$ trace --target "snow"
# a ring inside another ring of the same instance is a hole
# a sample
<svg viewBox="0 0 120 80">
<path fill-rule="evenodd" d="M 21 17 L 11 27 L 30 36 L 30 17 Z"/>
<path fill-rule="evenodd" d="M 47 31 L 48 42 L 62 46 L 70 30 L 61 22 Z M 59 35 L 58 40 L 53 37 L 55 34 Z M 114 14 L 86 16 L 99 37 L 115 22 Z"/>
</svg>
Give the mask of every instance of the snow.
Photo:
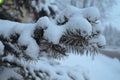
<svg viewBox="0 0 120 80">
<path fill-rule="evenodd" d="M 48 17 L 44 16 L 46 17 L 43 17 L 39 18 L 36 24 L 37 27 L 42 27 L 43 29 L 47 29 L 49 24 L 51 24 L 51 23 Z"/>
<path fill-rule="evenodd" d="M 105 47 L 106 43 L 106 39 L 105 39 L 104 35 L 101 34 L 89 40 L 90 43 L 98 43 L 96 45 L 99 47 Z"/>
<path fill-rule="evenodd" d="M 89 21 L 91 25 L 95 23 L 97 23 L 98 20 L 100 20 L 100 13 L 97 7 L 93 7 L 83 8 L 82 9 L 72 6 L 68 6 L 57 16 L 56 20 L 58 23 L 62 23 L 65 22 L 65 18 L 69 19 L 68 20 L 72 17 L 76 15 L 78 16 L 82 16 L 83 17 Z"/>
<path fill-rule="evenodd" d="M 64 33 L 65 31 L 65 27 L 63 26 L 58 26 L 54 23 L 51 21 L 50 20 L 48 17 L 41 17 L 37 22 L 36 26 L 37 25 L 38 25 L 42 27 L 44 30 L 45 28 L 44 34 L 44 38 L 48 40 L 50 42 L 55 43 L 53 44 L 58 44 L 61 37 Z"/>
<path fill-rule="evenodd" d="M 45 4 L 47 5 L 43 7 L 43 10 L 47 12 L 47 15 L 50 15 L 50 11 L 48 7 L 48 4 Z"/>
<path fill-rule="evenodd" d="M 8 39 L 9 39 L 10 35 L 14 33 L 18 33 L 20 36 L 18 40 L 18 44 L 22 46 L 27 46 L 27 48 L 25 52 L 27 53 L 25 54 L 34 59 L 37 58 L 39 52 L 39 48 L 36 42 L 32 37 L 33 35 L 33 31 L 36 25 L 36 23 L 34 24 L 28 24 L 15 22 L 4 20 L 0 20 L 0 25 L 1 23 L 2 28 L 0 28 L 0 34 L 3 35 Z"/>
<path fill-rule="evenodd" d="M 81 67 L 80 70 L 77 66 L 75 67 L 65 66 L 61 65 L 57 62 L 52 59 L 50 59 L 42 58 L 42 57 L 38 60 L 28 61 L 28 62 L 21 59 L 22 60 L 20 60 L 16 58 L 12 55 L 9 55 L 3 58 L 5 59 L 2 60 L 8 60 L 6 61 L 14 62 L 19 65 L 26 69 L 26 74 L 29 70 L 29 73 L 31 73 L 33 77 L 37 80 L 39 80 L 38 75 L 37 77 L 34 71 L 39 71 L 45 74 L 41 74 L 40 72 L 40 74 L 42 77 L 43 78 L 46 80 L 70 80 L 72 78 L 76 80 L 84 80 L 84 78 L 89 79 L 89 77 L 87 71 L 86 69 L 85 71 L 85 69 Z M 26 75 L 28 75 L 27 73 Z M 47 76 L 48 75 L 50 76 Z"/>
<path fill-rule="evenodd" d="M 4 67 L 2 73 L 1 70 L 0 71 L 0 79 L 3 80 L 7 80 L 11 78 L 17 79 L 18 80 L 22 80 L 22 76 L 18 74 L 18 73 L 13 70 L 15 69 L 9 68 L 5 68 L 4 70 Z M 1 68 L 2 69 L 1 67 L 0 70 Z"/>
<path fill-rule="evenodd" d="M 28 30 L 33 28 L 35 25 L 36 24 L 28 24 L 15 22 L 6 20 L 0 20 L 0 24 L 1 26 L 0 30 L 0 34 L 4 35 L 5 37 L 9 37 L 9 35 L 15 32 L 21 34 L 23 31 L 28 29 Z"/>
<path fill-rule="evenodd" d="M 71 30 L 74 32 L 75 32 L 75 30 L 79 29 L 81 31 L 81 35 L 85 37 L 86 36 L 87 36 L 91 35 L 92 31 L 92 27 L 88 21 L 82 17 L 80 16 L 74 16 L 72 17 L 71 17 L 69 21 L 65 24 L 66 29 Z"/>
<path fill-rule="evenodd" d="M 8 37 L 11 33 L 13 28 L 15 28 L 13 27 L 17 25 L 15 24 L 20 24 L 16 22 L 12 22 L 7 20 L 0 20 L 0 24 L 1 26 L 0 30 L 0 34 L 3 34 L 5 36 L 3 37 Z M 6 25 L 5 26 L 5 24 L 6 24 Z M 9 27 L 8 28 L 8 26 L 9 26 Z"/>
<path fill-rule="evenodd" d="M 104 36 L 105 35 L 99 35 L 97 39 L 98 41 L 98 45 L 101 46 L 105 46 L 106 44 L 106 40 Z"/>
<path fill-rule="evenodd" d="M 25 52 L 26 52 L 26 56 L 27 55 L 34 59 L 37 58 L 39 52 L 39 48 L 35 40 L 31 37 L 33 32 L 31 31 L 33 30 L 26 30 L 22 32 L 18 40 L 18 44 L 22 46 L 23 44 L 23 46 L 27 46 L 27 48 Z"/>
<path fill-rule="evenodd" d="M 2 42 L 0 40 L 0 56 L 4 54 L 4 46 Z"/>
<path fill-rule="evenodd" d="M 56 20 L 58 23 L 62 23 L 66 20 L 64 18 L 66 17 L 68 20 L 73 16 L 76 14 L 80 14 L 80 9 L 77 8 L 73 6 L 68 6 L 64 9 L 62 9 L 64 10 L 60 12 L 56 18 Z"/>
<path fill-rule="evenodd" d="M 98 21 L 98 22 L 92 25 L 92 33 L 95 34 L 103 34 L 104 28 L 100 21 Z"/>
<path fill-rule="evenodd" d="M 70 54 L 69 57 L 58 62 L 62 63 L 60 64 L 64 66 L 76 67 L 77 66 L 80 70 L 81 68 L 82 67 L 88 71 L 87 74 L 89 73 L 89 76 L 90 80 L 119 80 L 120 78 L 120 69 L 119 65 L 120 67 L 120 62 L 116 59 L 109 58 L 101 54 L 99 54 L 93 57 L 95 58 L 93 60 L 91 55 L 90 57 L 88 54 L 88 56 L 84 55 L 82 56 Z"/>
<path fill-rule="evenodd" d="M 58 24 L 66 23 L 65 24 L 66 26 L 69 26 L 69 28 L 67 27 L 67 29 L 72 29 L 72 28 L 77 29 L 78 27 L 81 31 L 84 37 L 84 31 L 87 35 L 90 34 L 91 36 L 91 31 L 95 34 L 102 34 L 104 29 L 102 23 L 101 25 L 100 17 L 100 13 L 98 9 L 99 8 L 93 7 L 91 7 L 80 9 L 73 6 L 68 6 L 57 16 L 56 20 Z M 90 27 L 92 26 L 92 31 Z M 67 23 L 66 21 L 67 19 Z"/>
<path fill-rule="evenodd" d="M 57 25 L 50 24 L 47 30 L 45 30 L 45 32 L 44 37 L 50 41 L 48 42 L 51 42 L 55 44 L 58 44 L 60 39 L 64 33 L 65 31 L 64 27 L 60 26 L 55 26 Z"/>
<path fill-rule="evenodd" d="M 99 8 L 93 7 L 89 7 L 84 9 L 83 8 L 82 14 L 85 18 L 89 20 L 91 24 L 96 22 L 96 21 L 100 19 L 100 13 L 98 9 Z"/>
<path fill-rule="evenodd" d="M 43 26 L 42 27 L 44 30 L 45 28 L 44 37 L 46 40 L 47 38 L 49 42 L 53 42 L 55 44 L 59 43 L 59 41 L 61 37 L 64 33 L 66 29 L 71 30 L 74 32 L 77 28 L 78 29 L 81 31 L 81 35 L 84 36 L 88 36 L 92 34 L 92 27 L 90 23 L 85 19 L 79 15 L 79 17 L 74 15 L 75 16 L 71 17 L 67 23 L 61 26 L 59 26 L 50 21 L 47 17 L 43 17 L 41 18 L 37 21 L 37 25 Z"/>
<path fill-rule="evenodd" d="M 119 25 L 120 21 L 120 0 L 113 0 L 115 1 L 109 0 L 111 1 L 107 0 L 100 0 L 102 1 L 96 0 L 86 0 L 84 4 L 84 0 L 65 0 L 67 1 L 56 0 L 58 5 L 59 6 L 63 9 L 60 10 L 62 10 L 68 5 L 73 5 L 73 6 L 81 8 L 86 7 L 90 7 L 92 4 L 93 7 L 97 7 L 100 11 L 101 17 L 100 19 L 102 20 L 102 24 L 104 24 L 104 26 L 109 26 L 109 24 L 112 24 L 112 27 L 114 27 L 118 29 L 119 31 L 120 29 Z M 71 7 L 69 10 L 73 11 L 72 10 Z M 94 11 L 90 11 L 88 12 L 92 12 Z"/>
<path fill-rule="evenodd" d="M 84 80 L 84 76 L 85 77 L 89 80 L 119 80 L 120 78 L 120 69 L 119 65 L 120 67 L 120 62 L 116 59 L 109 58 L 101 54 L 95 55 L 93 60 L 92 56 L 88 55 L 89 56 L 83 55 L 84 56 L 70 54 L 69 57 L 67 57 L 62 60 L 57 60 L 57 62 L 53 62 L 55 61 L 49 59 L 49 60 L 44 58 L 37 61 L 30 62 L 28 63 L 24 61 L 20 61 L 20 62 L 16 59 L 12 58 L 14 57 L 9 55 L 9 57 L 5 59 L 8 59 L 8 61 L 17 61 L 15 62 L 25 66 L 26 67 L 27 67 L 31 74 L 35 76 L 33 77 L 36 77 L 36 80 L 37 80 L 37 76 L 34 73 L 34 71 L 40 70 L 38 71 L 48 72 L 48 74 L 52 77 L 48 78 L 47 77 L 46 75 L 46 80 L 47 79 L 53 79 L 62 80 L 60 79 L 70 80 L 70 77 L 69 79 L 68 75 L 73 76 L 75 80 Z M 44 77 L 45 77 L 45 75 L 40 75 Z M 60 63 L 60 64 L 58 63 L 59 61 Z"/>
</svg>

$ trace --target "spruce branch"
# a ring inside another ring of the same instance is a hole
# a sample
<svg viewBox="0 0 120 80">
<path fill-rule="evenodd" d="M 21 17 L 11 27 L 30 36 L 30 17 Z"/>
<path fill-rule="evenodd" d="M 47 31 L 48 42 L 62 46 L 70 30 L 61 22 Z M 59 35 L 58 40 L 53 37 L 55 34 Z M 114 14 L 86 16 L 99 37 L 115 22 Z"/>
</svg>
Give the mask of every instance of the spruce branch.
<svg viewBox="0 0 120 80">
<path fill-rule="evenodd" d="M 36 40 L 37 44 L 40 44 L 41 39 L 43 38 L 44 30 L 44 29 L 40 27 L 36 27 L 34 31 L 34 36 L 32 37 Z"/>
<path fill-rule="evenodd" d="M 81 53 L 82 54 L 88 45 L 88 39 L 85 37 L 81 36 L 81 31 L 79 30 L 77 30 L 74 32 L 70 30 L 66 30 L 66 31 L 62 37 L 61 36 L 60 43 L 67 47 L 68 50 L 66 51 L 70 52 L 73 51 L 71 52 Z"/>
<path fill-rule="evenodd" d="M 44 29 L 41 27 L 36 26 L 36 27 L 33 34 L 34 34 L 33 38 L 35 39 L 40 48 L 40 52 L 47 52 L 45 53 L 49 54 L 50 57 L 56 58 L 60 58 L 67 55 L 64 53 L 66 52 L 65 48 L 59 44 L 52 44 L 54 43 L 47 41 L 49 40 L 44 39 L 43 35 L 44 33 Z"/>
<path fill-rule="evenodd" d="M 44 39 L 44 40 L 41 41 L 39 46 L 40 48 L 41 53 L 42 52 L 46 52 L 50 54 L 48 55 L 54 58 L 60 58 L 64 56 L 66 56 L 66 49 L 62 46 L 59 44 L 53 44 L 52 42 L 48 42 L 50 41 Z"/>
<path fill-rule="evenodd" d="M 31 58 L 25 54 L 24 50 L 26 50 L 26 46 L 20 46 L 17 44 L 13 44 L 9 42 L 5 42 L 3 43 L 5 47 L 4 50 L 5 54 L 3 55 L 5 56 L 9 54 L 11 54 L 15 56 L 20 59 L 20 58 L 24 57 L 23 58 L 27 60 L 31 60 Z"/>
<path fill-rule="evenodd" d="M 5 42 L 5 41 L 7 42 L 10 41 L 1 34 L 0 35 L 0 41 Z"/>
<path fill-rule="evenodd" d="M 10 42 L 13 43 L 17 43 L 18 39 L 20 36 L 21 35 L 15 32 L 14 33 L 10 35 Z"/>
<path fill-rule="evenodd" d="M 62 17 L 64 18 L 64 20 L 63 22 L 60 18 L 59 20 L 58 18 L 57 25 L 63 25 L 67 23 L 68 22 L 68 18 L 66 16 Z"/>
<path fill-rule="evenodd" d="M 19 34 L 15 32 L 13 33 L 12 33 L 7 37 L 6 37 L 2 34 L 0 34 L 0 41 L 5 42 L 17 43 L 18 37 L 19 39 L 20 34 Z"/>
</svg>

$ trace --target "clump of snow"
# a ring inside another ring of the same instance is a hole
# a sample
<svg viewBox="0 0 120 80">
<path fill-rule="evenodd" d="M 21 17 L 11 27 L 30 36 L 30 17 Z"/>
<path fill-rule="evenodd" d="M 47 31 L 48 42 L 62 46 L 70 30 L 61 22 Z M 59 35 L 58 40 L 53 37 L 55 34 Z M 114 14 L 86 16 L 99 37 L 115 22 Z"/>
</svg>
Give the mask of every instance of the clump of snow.
<svg viewBox="0 0 120 80">
<path fill-rule="evenodd" d="M 27 46 L 26 52 L 26 56 L 27 55 L 32 58 L 34 59 L 37 58 L 39 52 L 39 48 L 36 42 L 32 37 L 31 39 L 31 36 L 28 31 L 24 31 L 26 32 L 22 33 L 20 37 L 19 36 L 18 44 L 22 46 L 22 45 Z"/>
<path fill-rule="evenodd" d="M 32 58 L 36 58 L 37 57 L 39 52 L 39 48 L 36 42 L 33 38 L 32 35 L 33 37 L 33 32 L 35 28 L 36 24 L 27 24 L 15 22 L 4 20 L 0 20 L 0 22 L 2 26 L 2 28 L 0 28 L 0 34 L 4 36 L 5 38 L 9 39 L 10 35 L 14 33 L 18 33 L 20 36 L 18 39 L 18 44 L 22 46 L 27 46 L 27 48 L 25 52 L 26 54 L 27 55 Z M 5 24 L 7 25 L 4 25 Z"/>
<path fill-rule="evenodd" d="M 91 43 L 95 43 L 98 47 L 105 47 L 106 43 L 106 39 L 105 39 L 104 35 L 100 34 L 101 35 L 96 36 L 88 41 Z"/>
<path fill-rule="evenodd" d="M 57 26 L 52 24 L 50 25 L 49 26 L 47 30 L 45 30 L 44 37 L 50 41 L 48 42 L 53 42 L 54 44 L 58 44 L 60 39 L 64 33 L 64 27 L 60 26 Z"/>
<path fill-rule="evenodd" d="M 0 20 L 0 23 L 2 27 L 0 29 L 0 34 L 7 38 L 12 34 L 15 33 L 21 34 L 23 31 L 29 29 L 27 30 L 34 28 L 35 24 L 28 24 L 15 22 L 6 20 Z"/>
<path fill-rule="evenodd" d="M 103 34 L 104 28 L 100 21 L 98 21 L 98 22 L 92 25 L 92 33 L 95 34 Z"/>
<path fill-rule="evenodd" d="M 2 42 L 0 40 L 0 56 L 4 54 L 4 46 Z"/>
<path fill-rule="evenodd" d="M 85 18 L 89 21 L 91 25 L 95 23 L 97 23 L 98 20 L 100 20 L 100 13 L 98 9 L 99 8 L 94 7 L 82 8 L 84 9 L 77 8 L 73 6 L 69 6 L 67 7 L 57 16 L 56 21 L 59 23 L 64 23 L 67 18 L 68 20 L 75 15 L 79 16 L 77 17 L 81 16 Z"/>
<path fill-rule="evenodd" d="M 90 7 L 83 9 L 82 14 L 87 20 L 88 18 L 88 20 L 91 24 L 96 23 L 96 21 L 100 19 L 100 13 L 98 9 L 99 8 L 93 7 Z"/>
<path fill-rule="evenodd" d="M 75 30 L 79 29 L 81 32 L 81 34 L 83 37 L 91 35 L 92 31 L 92 27 L 90 23 L 84 18 L 80 16 L 74 16 L 72 17 L 71 17 L 69 21 L 65 24 L 66 29 L 73 30 L 71 31 L 75 32 Z"/>
<path fill-rule="evenodd" d="M 25 23 L 18 23 L 20 24 L 16 24 L 12 29 L 12 31 L 16 33 L 21 34 L 25 31 L 29 31 L 30 30 L 31 31 L 35 28 L 36 24 L 30 23 L 29 24 Z"/>
<path fill-rule="evenodd" d="M 58 44 L 60 39 L 63 34 L 65 30 L 64 28 L 66 27 L 61 26 L 57 26 L 57 25 L 50 21 L 48 17 L 41 17 L 37 22 L 37 26 L 42 26 L 43 29 L 45 29 L 44 32 L 44 38 L 48 40 L 50 42 L 55 43 L 53 44 Z"/>
<path fill-rule="evenodd" d="M 98 36 L 98 44 L 97 42 L 98 46 L 105 46 L 106 45 L 106 41 L 105 36 L 101 34 L 101 35 Z"/>
<path fill-rule="evenodd" d="M 37 22 L 36 23 L 37 28 L 38 27 L 42 27 L 43 29 L 47 29 L 49 24 L 51 24 L 51 23 L 48 17 L 44 16 L 46 17 L 43 17 L 39 18 Z"/>
<path fill-rule="evenodd" d="M 77 14 L 80 14 L 80 9 L 73 6 L 67 6 L 63 11 L 59 13 L 60 14 L 56 17 L 56 21 L 59 23 L 64 23 L 65 22 L 65 18 L 69 20 L 70 18 Z"/>
<path fill-rule="evenodd" d="M 32 37 L 34 28 L 34 26 L 32 26 L 32 27 L 28 29 L 24 29 L 24 30 L 21 34 L 18 40 L 18 44 L 22 46 L 27 46 L 26 53 L 27 56 L 28 54 L 31 58 L 35 59 L 33 58 L 37 58 L 39 52 L 39 48 L 36 42 Z"/>
<path fill-rule="evenodd" d="M 1 34 L 5 37 L 8 38 L 10 34 L 12 34 L 13 31 L 11 30 L 15 27 L 13 26 L 19 25 L 19 23 L 6 20 L 0 20 L 0 26 L 1 24 L 0 33 Z"/>
</svg>

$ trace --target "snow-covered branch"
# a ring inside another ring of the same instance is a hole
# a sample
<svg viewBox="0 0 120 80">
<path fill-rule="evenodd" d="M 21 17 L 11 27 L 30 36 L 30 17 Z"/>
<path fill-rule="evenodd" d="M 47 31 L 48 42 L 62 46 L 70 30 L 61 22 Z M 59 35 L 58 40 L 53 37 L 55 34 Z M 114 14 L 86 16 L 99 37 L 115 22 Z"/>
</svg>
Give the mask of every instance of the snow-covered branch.
<svg viewBox="0 0 120 80">
<path fill-rule="evenodd" d="M 53 58 L 61 58 L 68 55 L 67 52 L 71 52 L 76 53 L 83 54 L 89 51 L 91 52 L 95 52 L 106 45 L 106 41 L 104 35 L 102 34 L 103 30 L 100 20 L 100 15 L 98 9 L 93 7 L 81 9 L 75 8 L 71 10 L 67 9 L 66 9 L 61 12 L 56 19 L 56 21 L 53 21 L 46 16 L 39 18 L 37 22 L 33 24 L 27 24 L 15 22 L 4 20 L 0 20 L 1 27 L 0 28 L 0 61 L 1 65 L 0 68 L 5 67 L 3 71 L 1 72 L 6 72 L 6 69 L 10 69 L 11 67 L 11 72 L 16 75 L 19 74 L 18 76 L 21 78 L 25 79 L 46 80 L 71 80 L 69 79 L 76 80 L 86 80 L 87 76 L 85 74 L 84 76 L 84 71 L 77 71 L 68 67 L 60 66 L 60 64 L 56 63 Z M 13 76 L 9 75 L 9 79 L 19 78 Z M 68 11 L 68 14 L 64 13 Z M 82 72 L 80 73 L 78 75 L 78 72 Z M 7 80 L 7 77 L 6 79 L 3 80 Z"/>
</svg>

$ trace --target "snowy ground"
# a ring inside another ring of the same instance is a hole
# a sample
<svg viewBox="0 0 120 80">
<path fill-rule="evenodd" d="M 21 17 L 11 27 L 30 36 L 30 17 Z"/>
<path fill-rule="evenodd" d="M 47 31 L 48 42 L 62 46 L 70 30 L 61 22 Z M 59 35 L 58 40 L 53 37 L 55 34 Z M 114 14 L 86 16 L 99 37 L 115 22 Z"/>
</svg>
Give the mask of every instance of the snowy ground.
<svg viewBox="0 0 120 80">
<path fill-rule="evenodd" d="M 101 54 L 96 55 L 94 58 L 94 59 L 90 56 L 86 56 L 84 55 L 82 56 L 70 54 L 71 55 L 67 58 L 64 58 L 66 59 L 60 61 L 60 62 L 62 65 L 76 67 L 80 69 L 83 68 L 81 69 L 85 69 L 89 72 L 87 73 L 89 76 L 90 80 L 120 80 L 120 64 L 119 60 L 114 58 L 110 58 Z"/>
</svg>

